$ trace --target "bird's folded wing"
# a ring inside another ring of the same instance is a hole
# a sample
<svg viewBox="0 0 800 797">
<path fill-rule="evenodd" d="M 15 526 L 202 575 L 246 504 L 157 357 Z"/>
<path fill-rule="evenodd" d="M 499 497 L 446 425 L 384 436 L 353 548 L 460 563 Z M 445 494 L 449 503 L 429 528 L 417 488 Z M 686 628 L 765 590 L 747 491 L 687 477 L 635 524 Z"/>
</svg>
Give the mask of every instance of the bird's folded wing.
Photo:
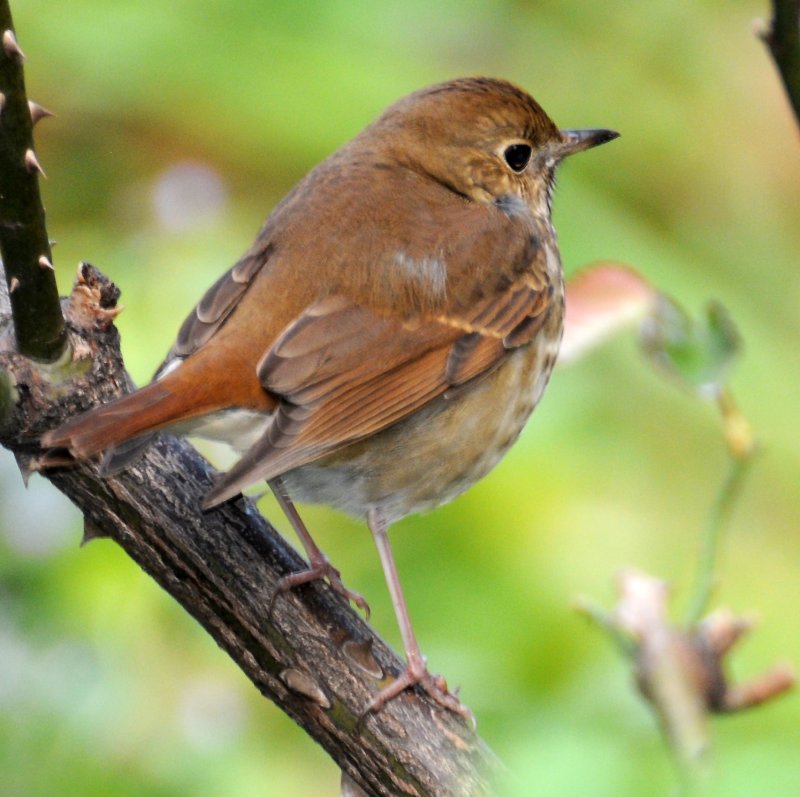
<svg viewBox="0 0 800 797">
<path fill-rule="evenodd" d="M 279 336 L 258 364 L 258 375 L 263 387 L 281 399 L 267 432 L 228 473 L 224 474 L 206 498 L 207 507 L 227 499 L 254 482 L 270 478 L 317 459 L 390 426 L 453 389 L 490 372 L 503 360 L 509 349 L 532 341 L 544 320 L 551 303 L 551 287 L 522 278 L 501 293 L 477 302 L 468 314 L 444 314 L 408 321 L 376 313 L 337 295 L 313 304 Z"/>
</svg>

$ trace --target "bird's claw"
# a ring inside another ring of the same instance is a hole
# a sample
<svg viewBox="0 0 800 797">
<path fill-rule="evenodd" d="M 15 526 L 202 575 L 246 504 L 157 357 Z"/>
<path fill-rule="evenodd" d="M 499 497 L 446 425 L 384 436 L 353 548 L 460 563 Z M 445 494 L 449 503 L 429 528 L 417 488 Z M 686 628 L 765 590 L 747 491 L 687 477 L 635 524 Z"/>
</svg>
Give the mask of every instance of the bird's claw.
<svg viewBox="0 0 800 797">
<path fill-rule="evenodd" d="M 424 664 L 421 670 L 408 664 L 397 678 L 390 684 L 377 693 L 370 702 L 362 715 L 360 722 L 364 721 L 369 714 L 378 712 L 388 703 L 404 691 L 415 686 L 419 686 L 437 703 L 443 708 L 462 717 L 469 726 L 474 728 L 476 724 L 475 716 L 470 709 L 461 703 L 456 694 L 450 692 L 443 676 L 430 674 Z"/>
<path fill-rule="evenodd" d="M 339 570 L 325 559 L 312 565 L 306 569 L 283 576 L 278 582 L 270 602 L 269 609 L 270 615 L 277 597 L 298 586 L 318 580 L 324 579 L 335 592 L 360 609 L 368 620 L 370 616 L 370 606 L 360 593 L 350 590 L 343 584 Z"/>
</svg>

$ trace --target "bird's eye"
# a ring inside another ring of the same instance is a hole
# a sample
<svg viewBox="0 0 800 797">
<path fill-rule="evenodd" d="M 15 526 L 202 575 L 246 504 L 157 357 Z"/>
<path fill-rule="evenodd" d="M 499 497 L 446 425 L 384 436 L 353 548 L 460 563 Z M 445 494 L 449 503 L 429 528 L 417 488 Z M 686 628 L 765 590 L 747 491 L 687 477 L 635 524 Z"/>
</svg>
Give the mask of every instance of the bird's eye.
<svg viewBox="0 0 800 797">
<path fill-rule="evenodd" d="M 506 162 L 511 169 L 516 173 L 521 173 L 527 166 L 532 153 L 532 149 L 530 145 L 521 143 L 519 144 L 512 144 L 505 149 L 503 155 Z"/>
</svg>

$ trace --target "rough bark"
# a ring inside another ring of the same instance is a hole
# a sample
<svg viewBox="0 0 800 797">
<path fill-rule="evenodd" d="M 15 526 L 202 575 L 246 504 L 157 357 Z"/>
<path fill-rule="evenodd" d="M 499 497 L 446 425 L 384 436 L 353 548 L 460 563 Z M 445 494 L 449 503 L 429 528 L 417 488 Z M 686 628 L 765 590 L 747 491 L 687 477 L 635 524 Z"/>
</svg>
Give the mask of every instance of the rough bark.
<svg viewBox="0 0 800 797">
<path fill-rule="evenodd" d="M 204 514 L 199 500 L 212 483 L 212 469 L 186 441 L 161 435 L 135 464 L 114 478 L 101 478 L 95 464 L 58 468 L 43 473 L 85 513 L 85 537 L 110 536 L 203 626 L 263 693 L 303 727 L 369 795 L 484 795 L 492 792 L 489 780 L 495 764 L 491 753 L 464 721 L 441 708 L 422 692 L 408 691 L 374 715 L 361 716 L 372 695 L 401 669 L 403 663 L 341 598 L 319 582 L 279 596 L 270 612 L 273 593 L 280 577 L 303 567 L 303 561 L 263 518 L 249 499 L 237 499 Z M 7 402 L 12 409 L 0 426 L 0 441 L 14 452 L 24 473 L 39 468 L 38 435 L 64 418 L 131 387 L 119 354 L 117 333 L 110 321 L 117 292 L 86 264 L 66 314 L 75 359 L 64 382 L 63 369 L 38 364 L 16 352 L 9 334 L 0 355 L 0 368 L 10 378 Z"/>
</svg>

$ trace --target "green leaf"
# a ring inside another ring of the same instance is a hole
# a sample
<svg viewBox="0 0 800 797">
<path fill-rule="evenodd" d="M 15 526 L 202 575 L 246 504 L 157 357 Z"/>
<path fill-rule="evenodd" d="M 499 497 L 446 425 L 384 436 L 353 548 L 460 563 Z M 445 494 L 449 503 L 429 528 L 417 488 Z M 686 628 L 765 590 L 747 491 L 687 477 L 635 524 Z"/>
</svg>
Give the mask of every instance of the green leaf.
<svg viewBox="0 0 800 797">
<path fill-rule="evenodd" d="M 646 319 L 641 330 L 641 340 L 644 351 L 654 365 L 684 388 L 704 398 L 715 398 L 719 396 L 726 382 L 730 370 L 741 349 L 741 339 L 738 330 L 724 306 L 716 301 L 708 301 L 700 318 L 694 319 L 681 307 L 667 296 L 661 296 L 651 316 Z"/>
</svg>

